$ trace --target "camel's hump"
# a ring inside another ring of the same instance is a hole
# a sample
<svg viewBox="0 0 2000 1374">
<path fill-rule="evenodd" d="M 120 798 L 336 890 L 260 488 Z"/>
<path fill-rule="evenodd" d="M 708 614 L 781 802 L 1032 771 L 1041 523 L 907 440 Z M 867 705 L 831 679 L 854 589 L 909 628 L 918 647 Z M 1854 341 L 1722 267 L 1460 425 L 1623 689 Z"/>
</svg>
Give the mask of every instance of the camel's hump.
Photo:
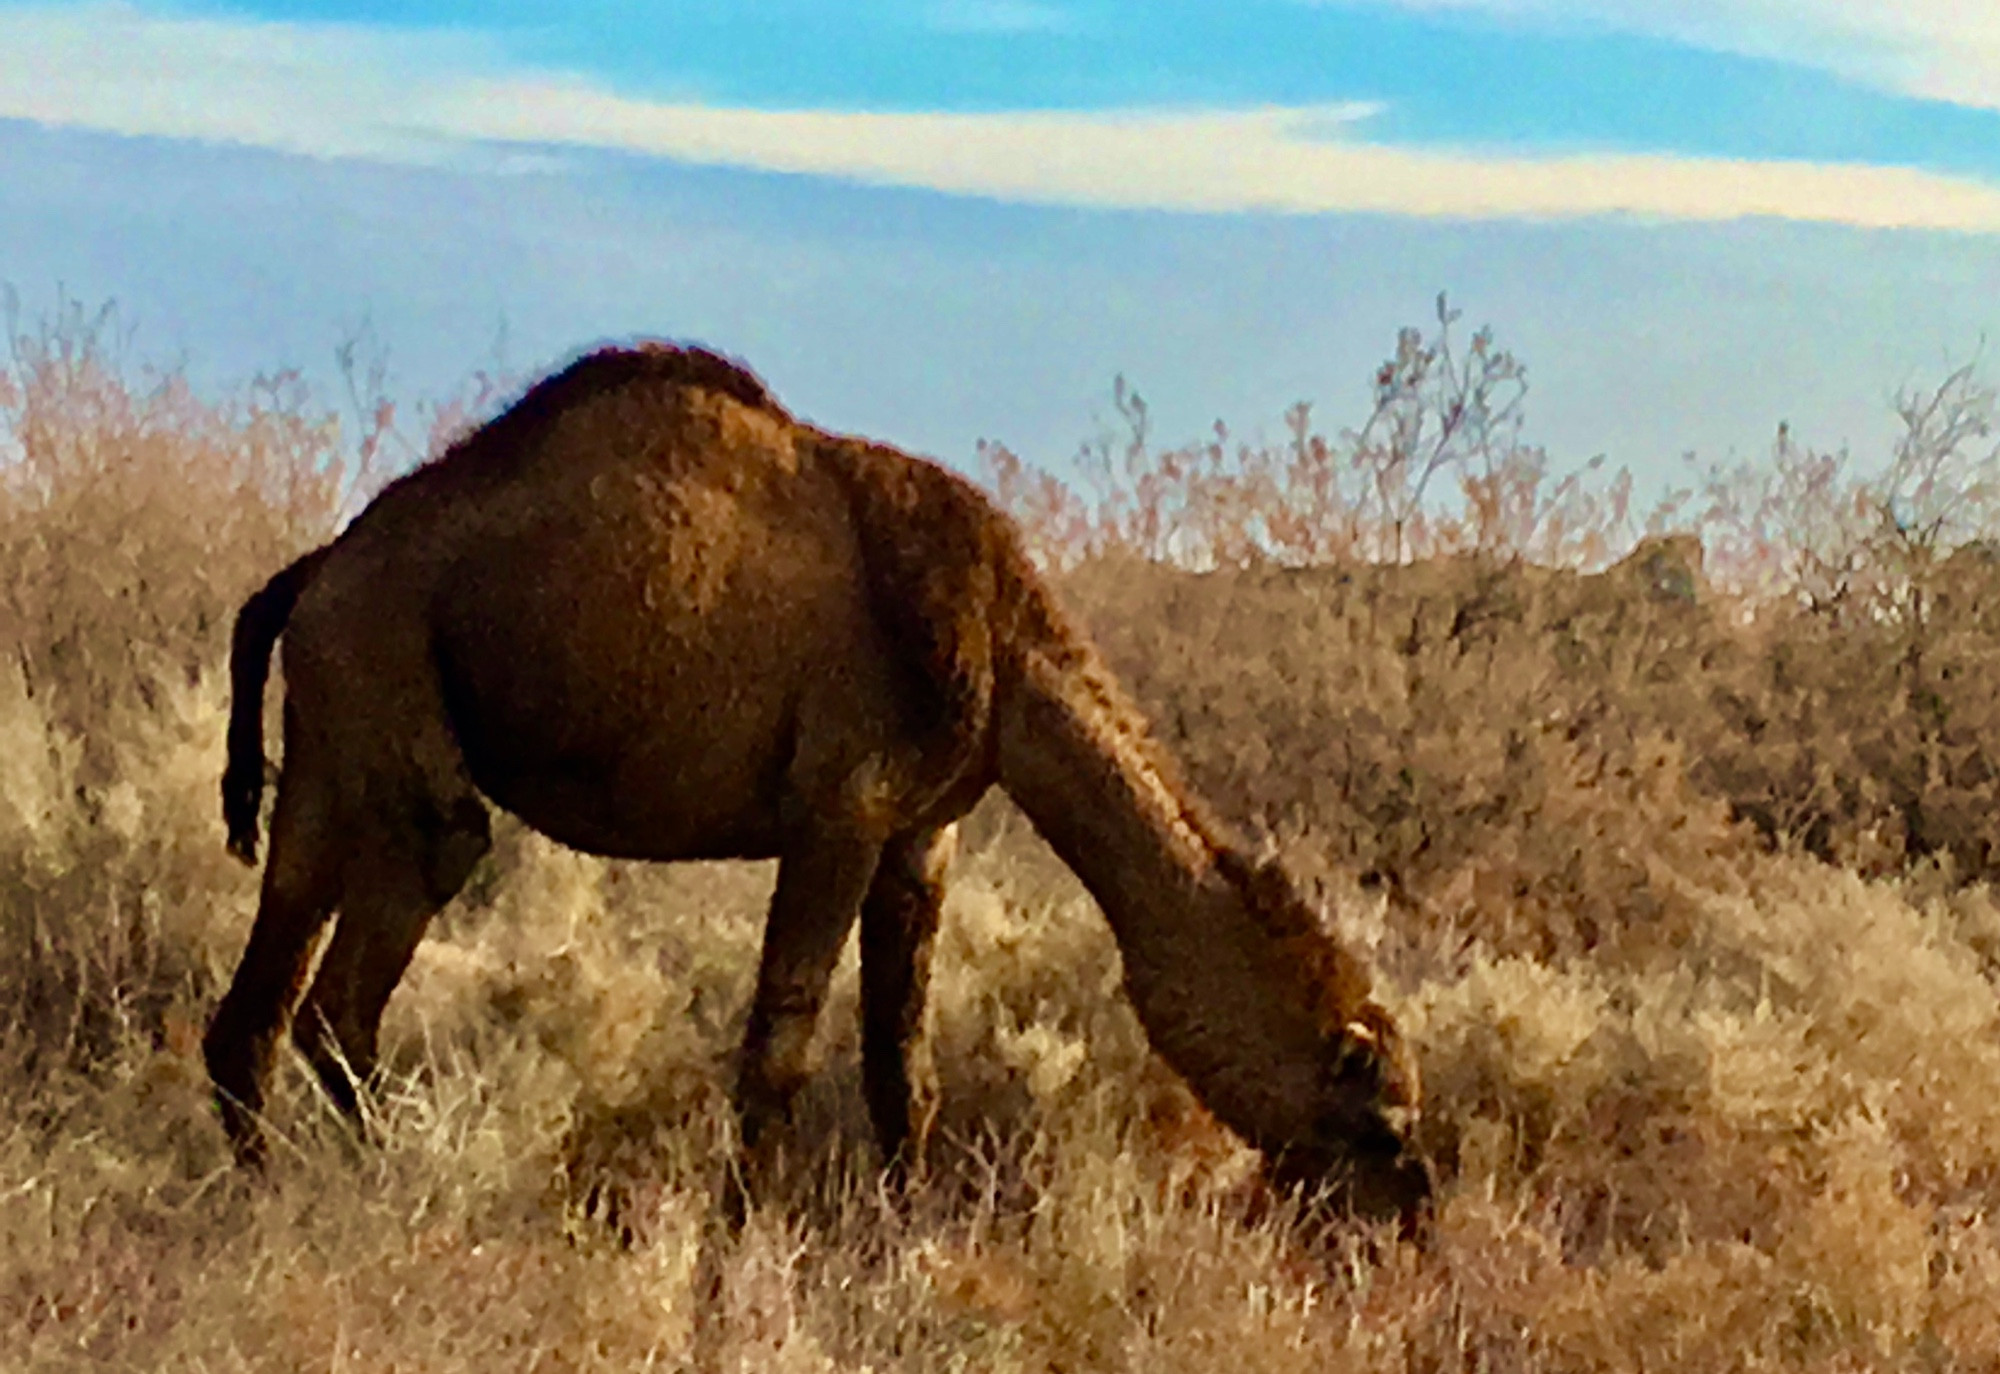
<svg viewBox="0 0 2000 1374">
<path fill-rule="evenodd" d="M 744 364 L 706 348 L 657 340 L 645 340 L 629 345 L 609 346 L 593 350 L 530 388 L 511 409 L 547 413 L 559 412 L 598 393 L 618 390 L 639 381 L 705 388 L 725 395 L 745 406 L 790 419 L 764 382 Z"/>
</svg>

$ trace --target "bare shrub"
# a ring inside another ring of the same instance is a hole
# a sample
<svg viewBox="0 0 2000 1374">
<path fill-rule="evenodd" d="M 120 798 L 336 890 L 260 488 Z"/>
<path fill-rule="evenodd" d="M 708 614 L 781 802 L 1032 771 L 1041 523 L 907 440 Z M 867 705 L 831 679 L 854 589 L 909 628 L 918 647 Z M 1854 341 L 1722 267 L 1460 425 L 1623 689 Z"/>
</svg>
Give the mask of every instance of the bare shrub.
<svg viewBox="0 0 2000 1374">
<path fill-rule="evenodd" d="M 1406 327 L 1372 381 L 1369 416 L 1358 428 L 1328 435 L 1314 425 L 1312 405 L 1301 401 L 1284 414 L 1285 441 L 1278 444 L 1240 440 L 1219 420 L 1208 440 L 1165 450 L 1155 445 L 1149 409 L 1140 393 L 1119 377 L 1111 398 L 1123 432 L 1106 431 L 1080 448 L 1073 465 L 1089 496 L 995 441 L 981 441 L 977 465 L 1003 508 L 1020 520 L 1047 565 L 1067 569 L 1092 556 L 1129 555 L 1197 570 L 1272 562 L 1290 566 L 1349 561 L 1393 564 L 1467 551 L 1594 567 L 1612 558 L 1633 535 L 1632 478 L 1624 470 L 1606 476 L 1601 458 L 1554 479 L 1546 451 L 1523 441 L 1526 367 L 1483 327 L 1461 348 L 1452 331 L 1461 316 L 1440 294 L 1433 334 Z M 1664 504 L 1645 528 L 1654 529 L 1679 506 Z"/>
<path fill-rule="evenodd" d="M 113 310 L 89 315 L 67 302 L 56 320 L 31 333 L 15 327 L 0 389 L 0 602 L 0 717 L 10 772 L 0 853 L 0 980 L 16 1053 L 100 1058 L 130 1029 L 160 1036 L 172 1015 L 194 1016 L 210 973 L 208 939 L 227 891 L 213 847 L 213 762 L 223 719 L 221 666 L 236 605 L 272 568 L 329 533 L 343 478 L 336 426 L 312 410 L 296 376 L 265 378 L 224 403 L 200 401 L 176 373 L 128 383 Z"/>
</svg>

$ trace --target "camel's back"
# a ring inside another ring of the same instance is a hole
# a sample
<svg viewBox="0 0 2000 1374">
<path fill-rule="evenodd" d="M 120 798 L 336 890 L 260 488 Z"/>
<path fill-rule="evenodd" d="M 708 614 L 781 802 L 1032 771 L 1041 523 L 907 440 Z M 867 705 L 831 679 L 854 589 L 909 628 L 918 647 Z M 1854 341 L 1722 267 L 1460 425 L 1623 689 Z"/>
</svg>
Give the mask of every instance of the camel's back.
<svg viewBox="0 0 2000 1374">
<path fill-rule="evenodd" d="M 798 508 L 798 493 L 773 489 L 798 477 L 797 425 L 751 372 L 707 351 L 653 344 L 595 351 L 536 384 L 500 415 L 459 440 L 447 452 L 388 485 L 338 540 L 338 557 L 316 583 L 371 582 L 387 571 L 406 586 L 421 585 L 427 570 L 483 557 L 491 547 L 547 537 L 556 521 L 611 526 L 628 517 L 673 518 L 699 504 L 710 489 L 760 505 Z"/>
</svg>

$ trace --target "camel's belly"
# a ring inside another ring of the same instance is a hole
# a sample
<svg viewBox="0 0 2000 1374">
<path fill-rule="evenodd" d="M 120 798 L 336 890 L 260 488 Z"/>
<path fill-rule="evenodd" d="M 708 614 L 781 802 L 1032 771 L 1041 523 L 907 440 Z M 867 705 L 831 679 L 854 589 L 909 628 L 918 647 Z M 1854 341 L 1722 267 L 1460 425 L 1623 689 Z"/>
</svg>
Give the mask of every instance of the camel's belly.
<svg viewBox="0 0 2000 1374">
<path fill-rule="evenodd" d="M 477 687 L 448 692 L 455 731 L 474 782 L 493 800 L 551 837 L 582 850 L 622 857 L 668 859 L 773 857 L 779 850 L 792 752 L 787 701 L 750 699 L 726 682 L 689 680 L 668 669 L 580 683 L 561 664 L 544 661 L 538 674 L 516 673 L 503 694 Z"/>
<path fill-rule="evenodd" d="M 472 780 L 494 801 L 553 838 L 586 851 L 623 857 L 667 859 L 776 857 L 789 824 L 838 804 L 841 780 L 882 750 L 894 731 L 893 674 L 884 662 L 854 655 L 848 645 L 819 639 L 835 606 L 816 622 L 787 624 L 773 615 L 759 644 L 728 649 L 681 618 L 661 614 L 648 620 L 643 653 L 614 656 L 594 652 L 592 627 L 580 625 L 566 640 L 529 621 L 440 654 L 447 711 Z"/>
<path fill-rule="evenodd" d="M 758 859 L 778 857 L 784 849 L 777 808 L 729 806 L 690 807 L 685 792 L 666 795 L 660 805 L 652 798 L 542 777 L 516 777 L 483 789 L 491 799 L 538 831 L 573 849 L 613 858 L 663 860 Z"/>
</svg>

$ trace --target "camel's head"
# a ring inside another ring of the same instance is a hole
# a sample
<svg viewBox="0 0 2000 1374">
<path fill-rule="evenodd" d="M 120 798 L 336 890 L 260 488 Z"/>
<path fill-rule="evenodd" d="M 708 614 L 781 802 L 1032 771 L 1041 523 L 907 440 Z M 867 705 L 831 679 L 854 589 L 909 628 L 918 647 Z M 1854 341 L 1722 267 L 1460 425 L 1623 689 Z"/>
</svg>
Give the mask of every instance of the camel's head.
<svg viewBox="0 0 2000 1374">
<path fill-rule="evenodd" d="M 1372 1221 L 1397 1220 L 1406 1236 L 1414 1236 L 1427 1221 L 1433 1187 L 1431 1169 L 1411 1138 L 1422 1093 L 1415 1061 L 1394 1022 L 1382 1007 L 1369 1001 L 1324 1042 L 1319 1094 L 1303 1136 L 1272 1153 L 1270 1173 L 1279 1186 L 1305 1188 L 1333 1211 Z"/>
<path fill-rule="evenodd" d="M 1333 1210 L 1372 1220 L 1400 1220 L 1407 1235 L 1416 1233 L 1427 1214 L 1433 1185 L 1431 1171 L 1411 1138 L 1422 1098 L 1417 1060 L 1391 1015 L 1370 996 L 1371 979 L 1364 963 L 1326 930 L 1276 863 L 1235 858 L 1225 861 L 1278 950 L 1282 983 L 1315 1028 L 1299 1050 L 1308 1062 L 1293 1062 L 1282 1075 L 1290 1100 L 1266 1119 L 1284 1125 L 1258 1142 L 1269 1158 L 1272 1181 L 1318 1194 Z"/>
</svg>

